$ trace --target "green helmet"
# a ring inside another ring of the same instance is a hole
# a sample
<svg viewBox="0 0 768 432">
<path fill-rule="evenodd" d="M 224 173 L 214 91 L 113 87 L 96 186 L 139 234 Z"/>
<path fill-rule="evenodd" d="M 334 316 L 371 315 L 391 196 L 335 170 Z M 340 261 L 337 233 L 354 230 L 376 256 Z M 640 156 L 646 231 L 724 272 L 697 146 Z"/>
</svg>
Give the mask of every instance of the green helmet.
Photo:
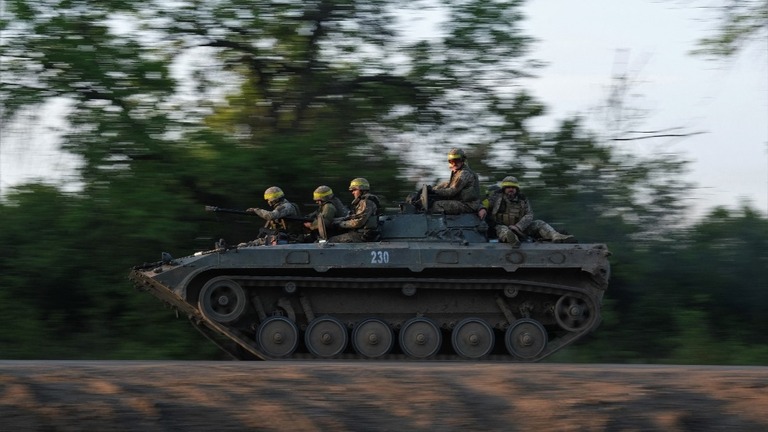
<svg viewBox="0 0 768 432">
<path fill-rule="evenodd" d="M 508 176 L 504 178 L 500 184 L 501 189 L 508 187 L 515 187 L 519 189 L 519 184 L 517 178 L 513 176 Z"/>
<path fill-rule="evenodd" d="M 460 149 L 456 148 L 454 148 L 449 151 L 448 156 L 448 161 L 456 160 L 457 159 L 466 160 L 466 155 L 464 151 Z"/>
<path fill-rule="evenodd" d="M 270 205 L 274 205 L 274 203 L 278 201 L 284 197 L 284 192 L 278 186 L 273 186 L 266 189 L 264 193 L 264 198 L 268 203 Z"/>
<path fill-rule="evenodd" d="M 366 191 L 370 190 L 370 185 L 368 181 L 364 178 L 356 178 L 351 181 L 349 188 L 350 191 L 357 190 Z"/>
<path fill-rule="evenodd" d="M 313 195 L 313 201 L 321 201 L 326 202 L 333 198 L 333 191 L 329 186 L 321 185 L 314 190 Z"/>
</svg>

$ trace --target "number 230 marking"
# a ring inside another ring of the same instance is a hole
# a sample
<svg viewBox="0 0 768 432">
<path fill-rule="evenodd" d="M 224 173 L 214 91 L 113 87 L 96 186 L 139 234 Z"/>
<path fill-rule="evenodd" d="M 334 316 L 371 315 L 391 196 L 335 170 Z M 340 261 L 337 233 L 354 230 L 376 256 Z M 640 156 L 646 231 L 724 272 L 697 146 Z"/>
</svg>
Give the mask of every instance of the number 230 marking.
<svg viewBox="0 0 768 432">
<path fill-rule="evenodd" d="M 389 262 L 389 255 L 388 251 L 371 251 L 371 263 L 374 264 L 385 264 Z"/>
</svg>

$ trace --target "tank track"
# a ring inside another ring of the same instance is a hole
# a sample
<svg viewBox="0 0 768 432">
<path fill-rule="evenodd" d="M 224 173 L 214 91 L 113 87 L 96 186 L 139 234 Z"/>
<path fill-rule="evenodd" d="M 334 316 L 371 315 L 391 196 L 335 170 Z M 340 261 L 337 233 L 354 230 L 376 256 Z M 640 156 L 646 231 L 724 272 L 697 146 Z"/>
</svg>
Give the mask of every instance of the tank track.
<svg viewBox="0 0 768 432">
<path fill-rule="evenodd" d="M 242 274 L 216 275 L 217 280 L 233 282 L 241 288 L 247 300 L 247 310 L 232 320 L 217 320 L 215 311 L 206 313 L 218 297 L 189 302 L 171 289 L 148 275 L 145 268 L 137 267 L 129 275 L 138 290 L 147 291 L 189 318 L 194 327 L 232 358 L 242 360 L 299 360 L 324 358 L 347 359 L 370 359 L 368 348 L 378 350 L 376 344 L 371 345 L 354 330 L 363 323 L 383 332 L 372 332 L 370 337 L 388 340 L 392 347 L 382 354 L 377 351 L 374 360 L 473 360 L 515 362 L 536 362 L 548 357 L 591 332 L 600 322 L 600 303 L 604 287 L 597 281 L 584 287 L 525 279 L 439 278 L 407 277 L 380 278 L 342 277 L 251 276 Z M 466 293 L 470 302 L 475 294 L 482 296 L 482 318 L 448 312 L 434 314 L 442 318 L 432 319 L 428 311 L 412 310 L 412 314 L 383 317 L 375 314 L 329 314 L 314 309 L 313 290 L 326 294 L 330 288 L 342 294 L 397 290 L 402 298 L 437 290 L 451 290 L 455 293 Z M 295 346 L 288 355 L 273 356 L 273 352 L 282 352 L 286 333 Z M 262 291 L 283 287 L 269 300 L 262 298 Z M 257 336 L 260 332 L 271 337 L 269 342 L 260 343 Z"/>
</svg>

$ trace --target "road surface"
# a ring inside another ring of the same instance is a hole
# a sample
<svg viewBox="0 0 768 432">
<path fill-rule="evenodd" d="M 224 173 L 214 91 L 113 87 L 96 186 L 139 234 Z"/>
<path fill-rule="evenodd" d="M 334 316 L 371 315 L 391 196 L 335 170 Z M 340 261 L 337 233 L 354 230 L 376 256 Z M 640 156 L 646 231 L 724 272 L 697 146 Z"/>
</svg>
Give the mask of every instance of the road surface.
<svg viewBox="0 0 768 432">
<path fill-rule="evenodd" d="M 763 431 L 768 430 L 768 367 L 654 366 L 472 363 L 456 362 L 435 363 L 415 362 L 166 362 L 0 361 L 0 431 L 17 431 L 371 431 Z"/>
</svg>

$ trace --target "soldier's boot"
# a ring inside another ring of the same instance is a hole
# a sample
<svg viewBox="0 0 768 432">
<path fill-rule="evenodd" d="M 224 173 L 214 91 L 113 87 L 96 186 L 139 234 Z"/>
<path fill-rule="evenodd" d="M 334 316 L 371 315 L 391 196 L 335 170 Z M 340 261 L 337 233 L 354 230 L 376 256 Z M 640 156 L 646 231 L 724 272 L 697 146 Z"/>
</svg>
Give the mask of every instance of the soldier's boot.
<svg viewBox="0 0 768 432">
<path fill-rule="evenodd" d="M 520 241 L 516 235 L 510 230 L 509 230 L 503 234 L 499 239 L 499 241 L 503 242 L 508 243 L 514 248 L 516 248 L 520 246 Z"/>
<path fill-rule="evenodd" d="M 539 235 L 544 239 L 552 241 L 554 243 L 575 243 L 576 241 L 574 237 L 575 236 L 562 234 L 558 232 L 548 224 L 543 224 L 539 231 Z"/>
<path fill-rule="evenodd" d="M 576 240 L 573 235 L 567 235 L 555 232 L 552 236 L 552 242 L 557 243 L 576 243 Z"/>
</svg>

